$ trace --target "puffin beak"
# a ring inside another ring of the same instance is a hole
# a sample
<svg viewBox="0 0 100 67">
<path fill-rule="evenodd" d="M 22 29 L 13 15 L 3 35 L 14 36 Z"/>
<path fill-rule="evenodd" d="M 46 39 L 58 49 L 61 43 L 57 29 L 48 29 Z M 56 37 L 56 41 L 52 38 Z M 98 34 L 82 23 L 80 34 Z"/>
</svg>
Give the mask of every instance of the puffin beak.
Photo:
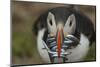
<svg viewBox="0 0 100 67">
<path fill-rule="evenodd" d="M 57 42 L 56 40 L 57 44 L 57 48 L 58 58 L 60 58 L 62 45 L 63 41 L 63 29 L 61 28 L 62 29 L 58 29 L 57 32 L 57 40 L 56 38 Z"/>
</svg>

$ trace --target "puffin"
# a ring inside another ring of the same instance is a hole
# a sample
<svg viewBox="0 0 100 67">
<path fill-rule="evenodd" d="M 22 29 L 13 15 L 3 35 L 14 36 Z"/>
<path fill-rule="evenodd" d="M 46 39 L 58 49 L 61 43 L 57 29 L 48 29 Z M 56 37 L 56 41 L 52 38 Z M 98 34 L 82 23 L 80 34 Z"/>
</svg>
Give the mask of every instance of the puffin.
<svg viewBox="0 0 100 67">
<path fill-rule="evenodd" d="M 80 11 L 76 10 L 73 8 L 63 6 L 61 7 L 56 7 L 48 10 L 40 15 L 34 23 L 33 26 L 33 32 L 35 33 L 37 41 L 37 49 L 39 53 L 39 54 L 44 62 L 47 63 L 55 63 L 72 62 L 83 61 L 83 59 L 87 54 L 89 50 L 91 45 L 95 40 L 95 32 L 93 23 L 85 14 Z"/>
</svg>

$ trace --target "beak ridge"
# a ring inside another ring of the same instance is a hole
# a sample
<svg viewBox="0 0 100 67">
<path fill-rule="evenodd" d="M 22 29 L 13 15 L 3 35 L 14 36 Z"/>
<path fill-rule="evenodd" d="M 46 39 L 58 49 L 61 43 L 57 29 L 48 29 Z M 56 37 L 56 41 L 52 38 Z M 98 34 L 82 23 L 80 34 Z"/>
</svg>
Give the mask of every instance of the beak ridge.
<svg viewBox="0 0 100 67">
<path fill-rule="evenodd" d="M 58 57 L 60 57 L 61 51 L 63 40 L 63 30 L 61 29 L 62 30 L 58 30 L 57 33 L 57 47 Z"/>
</svg>

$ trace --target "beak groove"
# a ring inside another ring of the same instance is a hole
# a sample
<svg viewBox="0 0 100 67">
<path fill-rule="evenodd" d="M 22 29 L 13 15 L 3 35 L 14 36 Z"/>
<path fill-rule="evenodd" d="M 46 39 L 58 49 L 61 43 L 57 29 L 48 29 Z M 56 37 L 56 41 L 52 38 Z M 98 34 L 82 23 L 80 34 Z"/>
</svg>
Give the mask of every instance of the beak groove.
<svg viewBox="0 0 100 67">
<path fill-rule="evenodd" d="M 63 31 L 62 30 L 58 30 L 57 33 L 57 47 L 58 57 L 60 57 L 62 45 L 63 39 Z"/>
</svg>

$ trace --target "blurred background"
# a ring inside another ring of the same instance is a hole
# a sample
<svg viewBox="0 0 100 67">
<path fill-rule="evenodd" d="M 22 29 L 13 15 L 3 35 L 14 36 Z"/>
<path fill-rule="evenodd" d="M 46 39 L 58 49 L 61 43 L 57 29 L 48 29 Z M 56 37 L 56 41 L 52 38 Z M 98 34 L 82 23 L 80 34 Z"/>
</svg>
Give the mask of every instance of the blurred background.
<svg viewBox="0 0 100 67">
<path fill-rule="evenodd" d="M 29 64 L 42 64 L 44 63 L 40 57 L 39 53 L 38 55 L 36 40 L 36 36 L 35 36 L 33 31 L 32 33 L 32 27 L 36 19 L 43 13 L 49 9 L 56 7 L 63 6 L 69 7 L 70 5 L 63 4 L 59 4 L 51 3 L 53 4 L 47 3 L 32 2 L 28 2 L 18 1 L 12 0 L 11 3 L 11 17 L 12 23 L 11 21 L 12 28 L 11 26 L 12 32 L 12 42 L 11 46 L 12 50 L 11 48 L 12 53 L 11 51 L 12 57 L 11 56 L 12 60 L 11 58 L 12 65 L 13 64 L 17 65 L 15 64 L 21 65 L 26 64 L 24 65 Z M 83 12 L 86 15 L 92 20 L 94 25 L 94 30 L 95 28 L 95 23 L 96 19 L 95 16 L 96 18 L 95 13 L 96 15 L 95 9 L 97 9 L 93 6 L 84 6 L 80 5 L 78 6 L 76 5 L 82 13 Z M 88 54 L 87 55 L 84 59 L 84 61 L 89 61 L 96 60 L 96 48 L 95 50 L 96 46 L 94 42 L 90 49 Z"/>
</svg>

